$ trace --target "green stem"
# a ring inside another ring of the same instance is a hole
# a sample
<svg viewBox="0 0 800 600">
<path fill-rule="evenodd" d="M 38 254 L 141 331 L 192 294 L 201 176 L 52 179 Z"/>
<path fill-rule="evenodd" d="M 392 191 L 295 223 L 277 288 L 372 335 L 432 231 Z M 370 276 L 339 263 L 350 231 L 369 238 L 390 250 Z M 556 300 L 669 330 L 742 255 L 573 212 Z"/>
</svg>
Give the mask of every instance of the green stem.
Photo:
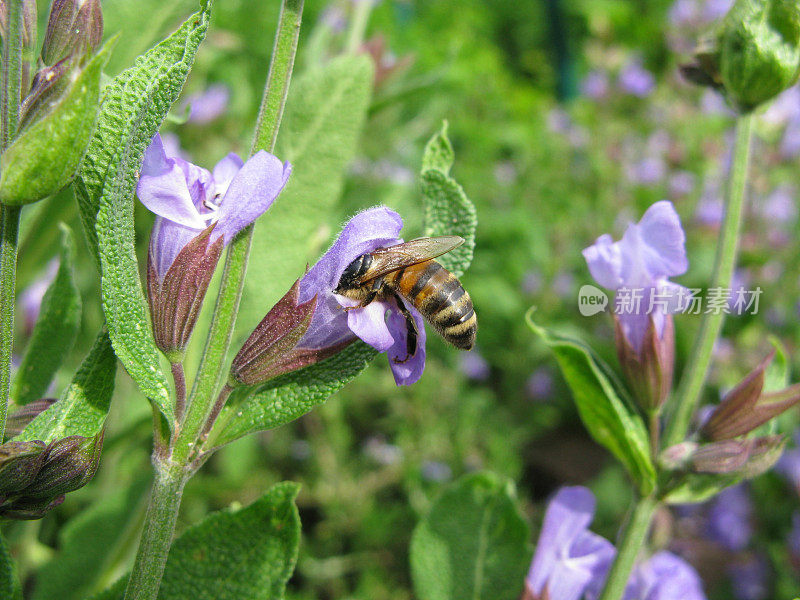
<svg viewBox="0 0 800 600">
<path fill-rule="evenodd" d="M 8 399 L 11 381 L 11 375 L 10 371 L 14 332 L 15 285 L 18 233 L 21 208 L 2 205 L 0 209 L 0 441 L 5 431 Z"/>
<path fill-rule="evenodd" d="M 188 477 L 182 466 L 174 463 L 156 462 L 155 478 L 145 519 L 145 523 L 133 568 L 124 596 L 125 600 L 156 600 L 175 528 L 184 485 Z"/>
<path fill-rule="evenodd" d="M 600 600 L 618 600 L 622 597 L 629 578 L 639 552 L 645 544 L 653 515 L 658 506 L 656 498 L 649 496 L 638 500 L 617 544 L 617 554 L 608 575 Z"/>
<path fill-rule="evenodd" d="M 356 53 L 363 43 L 364 38 L 370 14 L 373 8 L 373 4 L 372 0 L 356 0 L 353 4 L 353 12 L 348 33 L 348 37 L 346 45 L 346 52 L 350 54 Z"/>
<path fill-rule="evenodd" d="M 7 407 L 11 381 L 10 373 L 14 328 L 14 310 L 16 269 L 21 208 L 2 205 L 0 212 L 0 443 L 4 435 L 7 413 Z M 7 33 L 3 39 L 2 55 L 0 66 L 0 151 L 4 151 L 15 137 L 18 124 L 22 69 L 22 29 L 23 25 L 22 0 L 10 0 L 7 4 Z"/>
<path fill-rule="evenodd" d="M 254 229 L 252 224 L 240 232 L 230 244 L 227 255 L 211 326 L 197 376 L 190 397 L 185 421 L 174 448 L 174 460 L 186 465 L 214 404 L 217 390 L 225 373 L 225 359 L 233 334 L 236 315 L 240 301 L 248 257 Z M 296 51 L 303 6 L 303 0 L 283 0 L 270 67 L 250 155 L 261 149 L 273 151 L 289 87 Z"/>
<path fill-rule="evenodd" d="M 731 172 L 726 191 L 725 212 L 719 236 L 710 288 L 729 288 L 736 263 L 749 165 L 753 116 L 748 114 L 740 116 L 737 125 Z M 714 346 L 722 327 L 725 315 L 723 311 L 714 311 L 705 314 L 677 391 L 675 396 L 677 404 L 667 426 L 664 438 L 667 447 L 681 442 L 687 433 L 706 378 Z"/>
<path fill-rule="evenodd" d="M 2 64 L 0 68 L 0 97 L 0 149 L 5 150 L 16 135 L 18 123 L 21 91 L 23 53 L 23 42 L 22 38 L 23 20 L 22 0 L 9 0 L 7 4 L 7 35 L 3 38 L 2 59 Z"/>
</svg>

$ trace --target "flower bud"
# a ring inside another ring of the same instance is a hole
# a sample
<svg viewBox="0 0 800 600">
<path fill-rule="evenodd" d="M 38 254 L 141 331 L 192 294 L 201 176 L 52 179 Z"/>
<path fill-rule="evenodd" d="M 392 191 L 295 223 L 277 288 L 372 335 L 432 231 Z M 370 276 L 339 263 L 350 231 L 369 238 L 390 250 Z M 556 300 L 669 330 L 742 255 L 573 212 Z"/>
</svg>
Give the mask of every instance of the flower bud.
<svg viewBox="0 0 800 600">
<path fill-rule="evenodd" d="M 691 458 L 692 471 L 699 473 L 724 474 L 735 474 L 745 478 L 752 478 L 770 469 L 780 458 L 785 442 L 784 436 L 768 436 L 759 438 L 739 440 L 725 440 L 700 446 L 693 454 Z"/>
<path fill-rule="evenodd" d="M 147 287 L 154 337 L 157 345 L 172 363 L 180 361 L 197 320 L 202 303 L 223 247 L 224 241 L 222 236 L 209 245 L 210 236 L 214 228 L 213 224 L 191 240 L 183 247 L 165 273 L 163 279 L 159 277 L 153 253 L 152 244 L 148 257 Z"/>
<path fill-rule="evenodd" d="M 701 44 L 695 56 L 695 63 L 684 69 L 684 73 L 693 81 L 721 88 L 731 103 L 743 112 L 750 112 L 759 105 L 773 98 L 796 82 L 800 73 L 800 5 L 793 0 L 737 0 L 723 21 Z"/>
<path fill-rule="evenodd" d="M 712 441 L 728 440 L 749 433 L 800 402 L 800 384 L 793 385 L 780 391 L 764 393 L 763 389 L 766 367 L 774 356 L 773 352 L 724 397 L 720 403 L 714 410 L 702 428 L 703 435 Z"/>
<path fill-rule="evenodd" d="M 70 71 L 70 61 L 66 58 L 50 67 L 45 67 L 35 74 L 30 91 L 23 101 L 20 110 L 20 130 L 47 114 L 52 106 L 56 105 L 64 92 L 69 86 L 71 80 L 67 75 Z"/>
<path fill-rule="evenodd" d="M 57 401 L 51 398 L 49 399 L 42 399 L 31 402 L 10 413 L 7 419 L 5 433 L 6 438 L 13 438 L 19 435 L 32 420 Z"/>
<path fill-rule="evenodd" d="M 75 58 L 80 62 L 83 57 L 94 52 L 101 43 L 103 32 L 103 20 L 100 0 L 54 0 L 50 12 L 47 29 L 41 55 L 45 65 L 53 65 L 65 58 Z"/>
<path fill-rule="evenodd" d="M 97 469 L 103 440 L 103 431 L 91 439 L 76 435 L 64 438 L 51 443 L 48 447 L 42 468 L 32 483 L 23 490 L 23 495 L 28 498 L 37 499 L 50 499 L 77 489 L 83 486 L 90 481 Z"/>
<path fill-rule="evenodd" d="M 22 43 L 24 51 L 29 51 L 33 49 L 37 42 L 37 15 L 36 0 L 22 0 Z M 8 31 L 8 0 L 0 0 L 0 37 L 6 38 Z"/>
<path fill-rule="evenodd" d="M 45 455 L 45 444 L 39 440 L 26 442 L 8 442 L 0 446 L 0 499 L 16 493 L 30 484 L 38 474 L 42 466 Z"/>
<path fill-rule="evenodd" d="M 295 348 L 308 329 L 315 310 L 317 295 L 303 303 L 299 303 L 299 279 L 275 306 L 268 313 L 245 342 L 232 362 L 230 380 L 231 385 L 256 385 L 280 374 L 298 369 L 309 364 L 312 357 L 308 352 Z"/>
<path fill-rule="evenodd" d="M 636 351 L 624 333 L 618 317 L 614 316 L 616 346 L 620 364 L 637 402 L 648 413 L 659 410 L 671 392 L 674 363 L 674 327 L 672 315 L 666 314 L 664 318 L 664 328 L 659 338 L 652 316 L 649 319 L 649 324 L 640 349 Z"/>
<path fill-rule="evenodd" d="M 660 466 L 669 471 L 681 470 L 688 464 L 692 457 L 699 447 L 696 442 L 686 441 L 664 449 L 658 456 L 658 462 Z"/>
<path fill-rule="evenodd" d="M 62 494 L 52 499 L 34 499 L 26 497 L 16 498 L 11 502 L 0 507 L 0 516 L 17 520 L 28 520 L 39 519 L 45 516 L 45 514 L 62 503 L 66 497 Z"/>
</svg>

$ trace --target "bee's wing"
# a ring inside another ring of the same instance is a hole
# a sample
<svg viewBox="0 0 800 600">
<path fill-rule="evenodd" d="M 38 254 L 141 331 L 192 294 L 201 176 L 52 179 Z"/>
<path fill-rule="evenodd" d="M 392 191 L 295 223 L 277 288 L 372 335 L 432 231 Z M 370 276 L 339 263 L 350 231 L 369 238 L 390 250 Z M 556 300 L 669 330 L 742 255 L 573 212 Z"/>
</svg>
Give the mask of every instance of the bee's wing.
<svg viewBox="0 0 800 600">
<path fill-rule="evenodd" d="M 419 238 L 393 246 L 376 250 L 372 254 L 372 264 L 365 274 L 361 278 L 361 283 L 400 269 L 409 266 L 430 260 L 448 252 L 464 243 L 464 239 L 459 236 L 441 236 L 429 238 Z"/>
</svg>

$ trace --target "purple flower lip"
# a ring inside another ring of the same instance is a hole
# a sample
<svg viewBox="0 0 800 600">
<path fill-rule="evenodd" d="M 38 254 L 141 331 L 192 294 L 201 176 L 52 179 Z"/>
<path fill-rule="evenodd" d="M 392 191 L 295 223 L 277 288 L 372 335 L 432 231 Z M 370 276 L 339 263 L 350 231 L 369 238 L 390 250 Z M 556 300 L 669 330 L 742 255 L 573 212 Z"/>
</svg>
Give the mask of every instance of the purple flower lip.
<svg viewBox="0 0 800 600">
<path fill-rule="evenodd" d="M 332 246 L 300 281 L 299 302 L 306 302 L 316 295 L 317 303 L 309 328 L 298 344 L 297 348 L 317 351 L 348 344 L 359 338 L 380 352 L 387 352 L 393 374 L 398 385 L 409 385 L 417 381 L 424 370 L 426 334 L 422 315 L 408 302 L 401 300 L 412 317 L 418 333 L 416 352 L 409 357 L 406 348 L 407 324 L 405 318 L 393 300 L 386 301 L 376 300 L 364 307 L 352 308 L 358 303 L 336 293 L 343 273 L 354 260 L 377 249 L 400 243 L 399 235 L 403 225 L 401 217 L 394 211 L 381 206 L 362 211 L 349 220 Z"/>
<path fill-rule="evenodd" d="M 212 172 L 192 164 L 177 156 L 167 156 L 160 135 L 156 134 L 145 154 L 137 189 L 137 196 L 149 210 L 157 215 L 151 239 L 151 248 L 155 261 L 156 272 L 161 279 L 180 251 L 189 241 L 212 223 L 217 223 L 210 239 L 211 245 L 221 236 L 227 245 L 236 234 L 267 210 L 286 184 L 291 172 L 291 165 L 264 151 L 259 151 L 245 163 L 235 154 L 231 153 L 218 162 Z"/>
</svg>

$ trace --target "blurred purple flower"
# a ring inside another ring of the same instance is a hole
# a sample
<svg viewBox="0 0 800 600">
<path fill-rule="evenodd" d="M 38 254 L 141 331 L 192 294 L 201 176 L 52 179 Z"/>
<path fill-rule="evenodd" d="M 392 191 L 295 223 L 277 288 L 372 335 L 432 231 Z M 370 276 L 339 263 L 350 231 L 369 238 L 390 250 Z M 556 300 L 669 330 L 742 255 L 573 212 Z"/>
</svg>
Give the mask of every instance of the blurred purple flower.
<svg viewBox="0 0 800 600">
<path fill-rule="evenodd" d="M 213 223 L 215 227 L 211 235 L 211 244 L 222 236 L 226 245 L 239 232 L 267 210 L 285 185 L 291 172 L 290 163 L 282 163 L 274 156 L 261 150 L 245 163 L 235 154 L 229 154 L 214 167 L 213 173 L 177 157 L 167 155 L 160 136 L 156 134 L 146 151 L 136 192 L 141 202 L 157 215 L 150 240 L 150 250 L 157 276 L 162 279 L 178 254 L 186 244 Z"/>
<path fill-rule="evenodd" d="M 719 185 L 715 180 L 709 180 L 705 183 L 703 192 L 699 201 L 695 209 L 694 218 L 700 224 L 709 227 L 718 227 L 722 221 L 724 210 L 724 204 L 720 194 Z"/>
<path fill-rule="evenodd" d="M 775 466 L 775 471 L 784 477 L 793 487 L 797 494 L 800 495 L 800 430 L 797 430 L 793 437 L 795 443 L 795 447 L 789 450 L 785 450 Z"/>
<path fill-rule="evenodd" d="M 694 568 L 683 559 L 668 551 L 660 551 L 651 556 L 648 560 L 636 567 L 625 591 L 624 600 L 707 600 L 702 588 L 702 581 Z"/>
<path fill-rule="evenodd" d="M 700 15 L 700 9 L 697 0 L 676 0 L 669 9 L 668 17 L 671 23 L 676 26 L 683 26 L 692 25 L 696 23 Z"/>
<path fill-rule="evenodd" d="M 749 544 L 752 534 L 752 526 L 751 522 L 752 506 L 746 484 L 739 484 L 728 488 L 719 493 L 710 504 L 707 514 L 707 526 L 706 534 L 708 538 L 730 551 L 741 551 Z"/>
<path fill-rule="evenodd" d="M 785 184 L 781 184 L 759 205 L 759 211 L 762 218 L 767 222 L 771 224 L 785 226 L 794 224 L 797 218 L 798 211 L 795 199 L 796 197 L 796 190 L 793 185 Z"/>
<path fill-rule="evenodd" d="M 57 274 L 59 267 L 59 261 L 53 258 L 48 264 L 44 273 L 34 281 L 20 293 L 18 302 L 23 314 L 25 331 L 29 336 L 32 331 L 38 319 L 42 303 L 45 293 Z"/>
<path fill-rule="evenodd" d="M 602 583 L 615 554 L 614 546 L 606 539 L 588 530 L 595 511 L 595 499 L 587 487 L 562 487 L 548 505 L 532 563 L 526 579 L 527 591 L 535 598 L 549 598 L 553 600 L 579 600 L 590 587 L 597 590 Z"/>
<path fill-rule="evenodd" d="M 317 302 L 311 322 L 306 333 L 297 345 L 298 350 L 317 350 L 347 345 L 357 336 L 380 352 L 386 352 L 397 385 L 410 385 L 419 379 L 424 369 L 426 336 L 422 315 L 412 306 L 405 303 L 416 324 L 418 333 L 416 354 L 408 357 L 406 345 L 407 327 L 405 319 L 393 301 L 374 301 L 364 307 L 346 311 L 342 308 L 354 306 L 355 302 L 333 292 L 347 266 L 360 256 L 380 248 L 400 243 L 399 235 L 403 225 L 402 219 L 396 212 L 384 207 L 375 207 L 355 215 L 346 225 L 332 246 L 306 274 L 300 281 L 299 303 L 307 302 L 317 295 Z"/>
<path fill-rule="evenodd" d="M 600 100 L 604 98 L 608 95 L 610 86 L 609 79 L 607 72 L 603 70 L 594 70 L 587 74 L 581 83 L 581 91 L 584 96 L 594 100 Z"/>
<path fill-rule="evenodd" d="M 403 452 L 401 448 L 393 444 L 389 444 L 384 440 L 378 437 L 373 436 L 368 439 L 363 447 L 364 453 L 377 463 L 386 466 L 396 464 L 402 460 Z"/>
<path fill-rule="evenodd" d="M 468 352 L 464 352 L 460 353 L 460 370 L 467 378 L 478 381 L 485 381 L 490 376 L 490 366 L 483 356 L 475 349 Z"/>
<path fill-rule="evenodd" d="M 780 145 L 780 153 L 783 159 L 790 160 L 796 158 L 800 153 L 800 122 L 789 122 L 784 132 Z"/>
<path fill-rule="evenodd" d="M 765 122 L 774 126 L 781 126 L 800 121 L 800 88 L 796 85 L 781 93 L 768 107 L 764 112 L 760 118 Z"/>
<path fill-rule="evenodd" d="M 792 515 L 792 525 L 787 538 L 787 543 L 789 551 L 795 560 L 800 559 L 800 511 L 795 511 Z"/>
<path fill-rule="evenodd" d="M 755 555 L 749 555 L 743 560 L 730 565 L 728 570 L 732 585 L 733 595 L 737 600 L 766 600 L 769 596 L 769 583 L 770 577 L 769 568 L 763 557 Z"/>
<path fill-rule="evenodd" d="M 696 179 L 693 173 L 681 170 L 673 173 L 669 176 L 668 187 L 670 196 L 677 198 L 689 195 L 694 189 L 696 183 Z"/>
<path fill-rule="evenodd" d="M 733 4 L 733 0 L 705 0 L 704 18 L 709 21 L 716 20 L 725 16 Z"/>
<path fill-rule="evenodd" d="M 528 271 L 524 274 L 521 286 L 523 292 L 528 295 L 536 295 L 541 291 L 543 283 L 542 276 L 538 270 L 533 269 Z"/>
<path fill-rule="evenodd" d="M 438 461 L 425 461 L 421 467 L 421 475 L 424 480 L 432 482 L 442 482 L 449 481 L 452 477 L 452 470 L 448 464 Z"/>
<path fill-rule="evenodd" d="M 661 201 L 652 205 L 637 224 L 630 223 L 620 241 L 614 242 L 610 235 L 606 234 L 598 238 L 594 245 L 584 249 L 583 253 L 592 276 L 602 287 L 619 292 L 623 290 L 641 290 L 642 297 L 639 305 L 625 306 L 618 316 L 622 332 L 634 351 L 640 352 L 651 318 L 659 339 L 663 335 L 667 314 L 679 311 L 679 294 L 687 294 L 685 288 L 672 282 L 667 278 L 685 273 L 688 268 L 688 262 L 685 250 L 685 236 L 678 215 L 669 201 Z M 650 301 L 655 293 L 669 301 L 664 305 L 650 307 Z"/>
<path fill-rule="evenodd" d="M 651 72 L 643 67 L 642 61 L 639 58 L 631 61 L 623 67 L 619 74 L 618 81 L 618 85 L 624 92 L 641 98 L 649 95 L 653 90 L 655 86 L 655 80 Z"/>
<path fill-rule="evenodd" d="M 332 3 L 323 10 L 320 15 L 319 21 L 323 26 L 327 27 L 337 34 L 345 31 L 347 24 L 347 17 L 342 7 L 336 3 Z"/>
<path fill-rule="evenodd" d="M 654 156 L 648 156 L 628 166 L 627 172 L 628 179 L 633 183 L 645 186 L 651 186 L 663 180 L 666 174 L 666 164 L 662 157 Z"/>
<path fill-rule="evenodd" d="M 203 91 L 189 95 L 182 104 L 182 108 L 189 107 L 189 112 L 188 121 L 197 124 L 203 124 L 211 122 L 221 116 L 228 108 L 230 97 L 230 91 L 227 85 L 221 84 L 212 84 Z"/>
<path fill-rule="evenodd" d="M 572 272 L 562 270 L 557 273 L 552 283 L 552 290 L 559 298 L 567 298 L 573 294 L 575 283 L 575 278 Z"/>
<path fill-rule="evenodd" d="M 531 375 L 528 379 L 526 385 L 526 391 L 529 397 L 536 400 L 542 400 L 551 396 L 553 392 L 554 386 L 553 378 L 549 370 L 545 367 L 538 367 Z"/>
<path fill-rule="evenodd" d="M 701 97 L 700 104 L 701 111 L 705 114 L 710 115 L 716 115 L 735 116 L 735 112 L 727 105 L 724 98 L 720 93 L 710 89 L 707 89 Z"/>
</svg>

